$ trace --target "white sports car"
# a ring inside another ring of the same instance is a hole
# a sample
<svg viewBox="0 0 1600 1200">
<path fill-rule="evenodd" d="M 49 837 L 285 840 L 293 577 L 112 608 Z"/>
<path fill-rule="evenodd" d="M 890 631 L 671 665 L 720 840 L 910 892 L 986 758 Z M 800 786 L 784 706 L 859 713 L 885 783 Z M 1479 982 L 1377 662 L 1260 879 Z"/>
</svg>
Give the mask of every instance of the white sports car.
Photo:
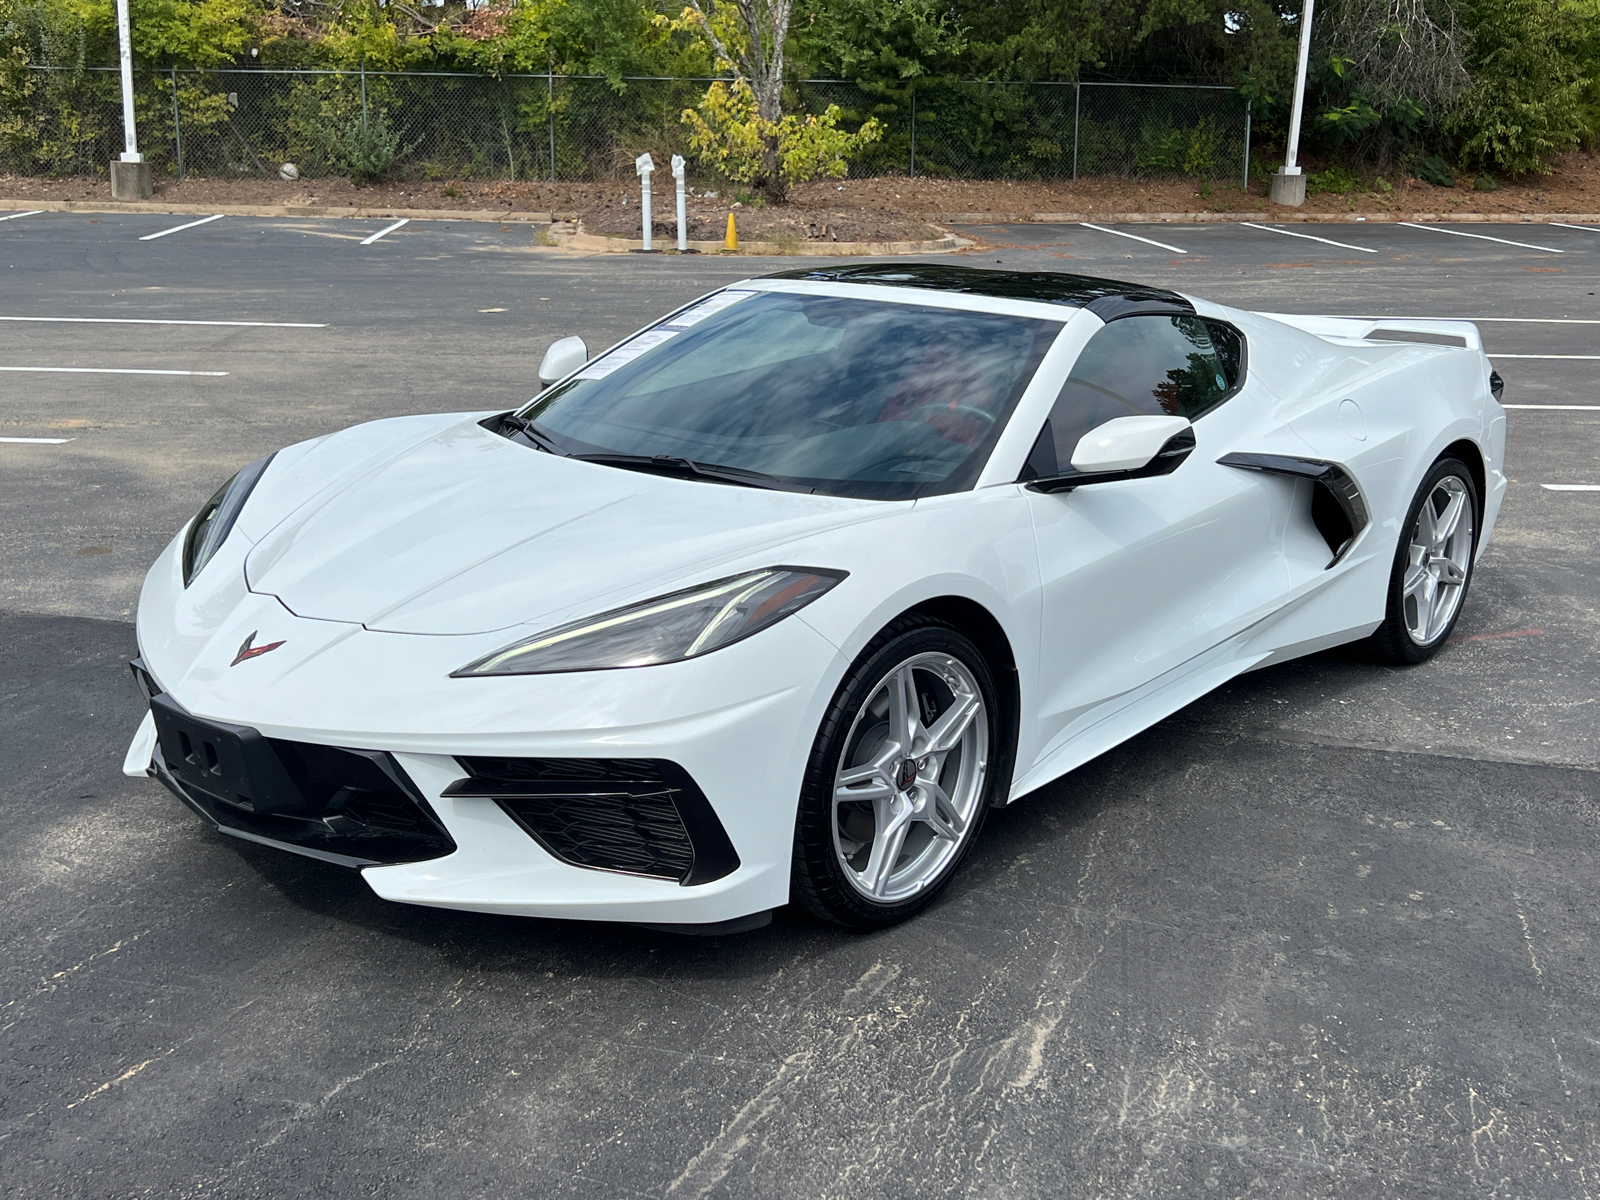
<svg viewBox="0 0 1600 1200">
<path fill-rule="evenodd" d="M 135 672 L 151 703 L 124 769 L 155 776 L 222 833 L 357 868 L 379 897 L 446 908 L 728 931 L 760 924 L 787 902 L 854 929 L 882 927 L 924 908 L 951 879 L 992 808 L 1014 802 L 1243 672 L 1360 638 L 1387 662 L 1421 662 L 1449 636 L 1504 493 L 1501 388 L 1471 323 L 1290 317 L 1239 311 L 1167 291 L 1072 275 L 880 264 L 793 271 L 737 284 L 690 304 L 593 359 L 575 337 L 553 345 L 539 374 L 547 389 L 521 410 L 384 419 L 293 446 L 241 469 L 162 553 L 143 584 Z"/>
</svg>

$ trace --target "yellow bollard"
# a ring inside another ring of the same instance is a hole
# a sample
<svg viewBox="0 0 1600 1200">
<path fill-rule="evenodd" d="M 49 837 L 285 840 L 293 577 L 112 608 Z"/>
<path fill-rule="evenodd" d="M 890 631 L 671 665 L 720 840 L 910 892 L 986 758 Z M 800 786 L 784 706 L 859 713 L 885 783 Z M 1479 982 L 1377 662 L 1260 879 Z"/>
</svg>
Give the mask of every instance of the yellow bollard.
<svg viewBox="0 0 1600 1200">
<path fill-rule="evenodd" d="M 725 251 L 737 251 L 739 247 L 734 215 L 731 211 L 728 216 L 724 247 Z"/>
</svg>

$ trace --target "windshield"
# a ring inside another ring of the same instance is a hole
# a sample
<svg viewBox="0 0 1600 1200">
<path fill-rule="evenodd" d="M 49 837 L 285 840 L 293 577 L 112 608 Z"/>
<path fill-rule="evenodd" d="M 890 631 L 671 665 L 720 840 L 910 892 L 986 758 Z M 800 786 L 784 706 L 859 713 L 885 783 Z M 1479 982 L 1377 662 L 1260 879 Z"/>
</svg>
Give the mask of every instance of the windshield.
<svg viewBox="0 0 1600 1200">
<path fill-rule="evenodd" d="M 1053 321 L 860 299 L 731 290 L 716 294 L 612 351 L 522 411 L 534 431 L 563 453 L 668 456 L 769 475 L 775 484 L 842 496 L 899 500 L 960 490 L 972 486 L 1009 415 L 1061 325 Z"/>
</svg>

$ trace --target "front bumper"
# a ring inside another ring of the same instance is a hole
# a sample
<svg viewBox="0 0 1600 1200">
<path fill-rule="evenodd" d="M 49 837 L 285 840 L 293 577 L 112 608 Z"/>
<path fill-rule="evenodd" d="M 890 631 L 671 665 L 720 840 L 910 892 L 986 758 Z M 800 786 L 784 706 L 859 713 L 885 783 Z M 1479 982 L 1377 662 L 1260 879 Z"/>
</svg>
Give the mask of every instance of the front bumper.
<svg viewBox="0 0 1600 1200">
<path fill-rule="evenodd" d="M 378 634 L 353 625 L 295 617 L 273 597 L 245 593 L 213 630 L 179 629 L 170 609 L 151 604 L 148 586 L 138 628 L 143 659 L 158 688 L 198 719 L 250 727 L 266 738 L 383 756 L 442 827 L 456 848 L 443 856 L 374 865 L 351 861 L 377 895 L 400 902 L 503 914 L 687 925 L 726 922 L 787 904 L 796 802 L 814 734 L 846 664 L 836 649 L 798 618 L 703 658 L 660 667 L 548 676 L 450 680 L 449 672 L 477 655 L 482 638 Z M 682 880 L 575 865 L 571 843 L 540 839 L 500 790 L 474 785 L 467 765 L 495 759 L 657 761 L 678 767 L 691 782 L 727 839 L 736 867 L 711 879 L 692 871 Z M 222 831 L 303 853 L 308 849 L 221 820 L 165 764 L 147 718 L 128 753 L 126 771 L 157 776 Z M 251 633 L 284 646 L 270 654 L 229 665 L 240 643 Z"/>
</svg>

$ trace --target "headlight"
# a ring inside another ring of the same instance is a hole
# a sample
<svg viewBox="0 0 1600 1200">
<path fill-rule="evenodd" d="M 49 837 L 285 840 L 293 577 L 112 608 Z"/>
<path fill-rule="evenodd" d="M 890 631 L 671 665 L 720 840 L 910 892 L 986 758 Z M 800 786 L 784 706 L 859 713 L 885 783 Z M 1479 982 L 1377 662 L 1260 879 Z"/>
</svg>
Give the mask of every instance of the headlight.
<svg viewBox="0 0 1600 1200">
<path fill-rule="evenodd" d="M 773 567 L 715 581 L 552 629 L 506 647 L 452 673 L 452 678 L 584 671 L 653 665 L 698 657 L 752 635 L 806 606 L 844 579 L 847 573 L 799 567 Z"/>
<path fill-rule="evenodd" d="M 274 456 L 269 455 L 246 466 L 220 488 L 202 508 L 189 528 L 183 551 L 183 577 L 185 588 L 214 555 L 229 535 L 245 502 Z"/>
</svg>

